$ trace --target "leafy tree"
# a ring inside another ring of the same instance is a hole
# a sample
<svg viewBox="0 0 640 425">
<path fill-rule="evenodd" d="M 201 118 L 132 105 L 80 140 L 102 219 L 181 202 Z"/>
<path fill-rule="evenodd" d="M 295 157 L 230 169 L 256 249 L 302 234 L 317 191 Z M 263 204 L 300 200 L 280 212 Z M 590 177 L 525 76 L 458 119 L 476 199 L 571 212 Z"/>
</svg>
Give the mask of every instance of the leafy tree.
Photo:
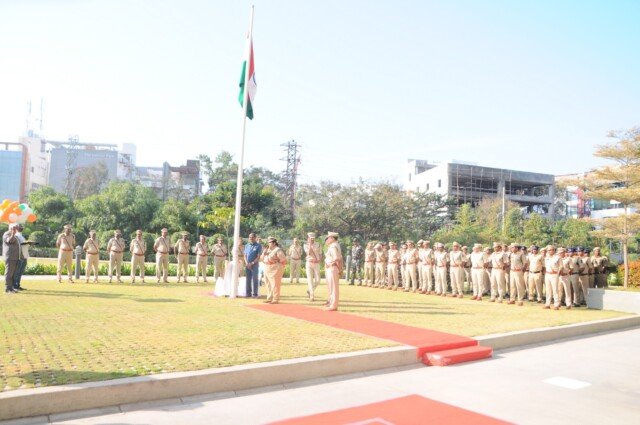
<svg viewBox="0 0 640 425">
<path fill-rule="evenodd" d="M 55 191 L 52 187 L 47 186 L 36 189 L 28 194 L 28 203 L 38 218 L 36 222 L 26 224 L 26 231 L 42 231 L 51 236 L 55 242 L 56 235 L 60 232 L 65 224 L 75 224 L 75 218 L 77 212 L 71 199 L 66 195 Z"/>
<path fill-rule="evenodd" d="M 552 241 L 551 236 L 551 225 L 548 219 L 536 213 L 532 213 L 523 223 L 523 242 L 529 244 L 535 244 L 541 246 L 549 245 Z"/>
<path fill-rule="evenodd" d="M 160 209 L 161 203 L 152 189 L 128 182 L 117 182 L 112 182 L 100 193 L 86 198 L 77 202 L 77 206 L 80 216 L 78 223 L 86 232 L 90 229 L 101 231 L 117 228 L 122 229 L 124 235 L 133 233 L 138 229 L 147 230 L 153 221 L 156 211 Z"/>
<path fill-rule="evenodd" d="M 171 232 L 187 231 L 195 233 L 198 228 L 199 220 L 199 216 L 197 208 L 197 200 L 188 205 L 184 202 L 176 199 L 170 199 L 162 203 L 152 222 L 152 228 L 157 231 L 165 227 Z"/>
<path fill-rule="evenodd" d="M 108 174 L 108 170 L 104 162 L 101 161 L 91 166 L 79 168 L 77 172 L 76 182 L 76 186 L 73 193 L 73 200 L 82 199 L 94 194 L 99 193 L 104 187 L 107 181 Z"/>
<path fill-rule="evenodd" d="M 607 135 L 616 142 L 598 146 L 594 155 L 612 161 L 616 164 L 606 166 L 596 169 L 589 173 L 581 183 L 587 197 L 593 199 L 614 200 L 622 205 L 623 214 L 619 217 L 597 221 L 596 225 L 600 227 L 595 234 L 599 236 L 611 238 L 620 242 L 622 246 L 624 267 L 624 287 L 627 288 L 629 275 L 628 248 L 629 241 L 633 239 L 639 230 L 637 214 L 631 212 L 631 207 L 640 203 L 640 127 L 635 127 L 625 131 L 612 131 Z"/>
</svg>

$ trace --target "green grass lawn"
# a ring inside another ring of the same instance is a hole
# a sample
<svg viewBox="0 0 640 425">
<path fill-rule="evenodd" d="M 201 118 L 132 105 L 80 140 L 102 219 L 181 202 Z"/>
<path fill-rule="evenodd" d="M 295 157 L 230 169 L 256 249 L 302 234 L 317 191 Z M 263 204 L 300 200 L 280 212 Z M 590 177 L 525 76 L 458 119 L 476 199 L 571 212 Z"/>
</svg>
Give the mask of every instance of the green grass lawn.
<svg viewBox="0 0 640 425">
<path fill-rule="evenodd" d="M 22 285 L 29 289 L 21 294 L 0 296 L 0 391 L 14 389 L 92 381 L 174 371 L 193 370 L 390 346 L 397 344 L 247 308 L 245 304 L 258 303 L 263 300 L 213 298 L 206 294 L 212 290 L 210 285 L 180 284 L 156 285 L 59 283 L 49 280 L 30 281 L 27 276 Z M 559 325 L 620 316 L 624 314 L 591 310 L 554 311 L 542 310 L 539 304 L 520 307 L 366 288 L 343 285 L 341 289 L 341 311 L 400 323 L 472 336 L 530 328 Z M 304 284 L 295 285 L 283 284 L 282 302 L 307 303 Z M 315 307 L 321 307 L 326 295 L 325 284 L 318 288 Z"/>
</svg>

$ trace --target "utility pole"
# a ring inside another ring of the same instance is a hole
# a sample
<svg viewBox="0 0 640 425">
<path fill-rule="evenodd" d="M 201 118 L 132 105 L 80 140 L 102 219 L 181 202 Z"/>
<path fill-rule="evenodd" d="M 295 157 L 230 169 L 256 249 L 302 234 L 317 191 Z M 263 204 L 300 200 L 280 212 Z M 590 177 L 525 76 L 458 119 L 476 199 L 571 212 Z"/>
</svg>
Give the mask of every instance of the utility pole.
<svg viewBox="0 0 640 425">
<path fill-rule="evenodd" d="M 66 153 L 66 174 L 67 172 L 65 187 L 65 192 L 71 199 L 75 199 L 75 191 L 77 184 L 77 160 L 79 144 L 79 135 L 69 136 L 69 141 Z"/>
<path fill-rule="evenodd" d="M 293 217 L 295 209 L 295 198 L 297 181 L 298 167 L 301 161 L 298 149 L 301 145 L 297 144 L 294 139 L 285 143 L 282 143 L 281 146 L 285 147 L 286 157 L 281 159 L 286 162 L 286 167 L 283 176 L 285 187 L 285 199 Z"/>
</svg>

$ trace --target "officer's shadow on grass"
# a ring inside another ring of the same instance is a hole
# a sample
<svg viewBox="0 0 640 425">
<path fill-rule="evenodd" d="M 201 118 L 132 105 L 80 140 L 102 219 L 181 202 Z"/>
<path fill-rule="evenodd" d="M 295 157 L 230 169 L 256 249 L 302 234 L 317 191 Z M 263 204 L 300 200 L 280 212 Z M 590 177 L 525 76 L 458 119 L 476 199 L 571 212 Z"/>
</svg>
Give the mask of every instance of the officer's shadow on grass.
<svg viewBox="0 0 640 425">
<path fill-rule="evenodd" d="M 97 298 L 129 300 L 140 302 L 146 302 L 150 303 L 154 302 L 158 303 L 181 302 L 185 300 L 168 298 L 140 298 L 128 296 L 127 294 L 119 294 L 96 292 L 55 291 L 45 290 L 34 290 L 29 292 L 29 295 L 42 295 L 53 296 L 76 297 L 84 297 Z"/>
</svg>

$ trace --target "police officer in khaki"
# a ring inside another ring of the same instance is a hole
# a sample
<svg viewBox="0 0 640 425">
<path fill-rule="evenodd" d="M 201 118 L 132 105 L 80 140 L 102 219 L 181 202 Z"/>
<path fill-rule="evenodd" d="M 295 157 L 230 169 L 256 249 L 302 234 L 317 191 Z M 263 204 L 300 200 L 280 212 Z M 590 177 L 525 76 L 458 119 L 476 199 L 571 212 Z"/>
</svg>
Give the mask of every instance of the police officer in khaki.
<svg viewBox="0 0 640 425">
<path fill-rule="evenodd" d="M 131 275 L 132 283 L 135 283 L 137 269 L 139 269 L 140 276 L 142 283 L 145 283 L 144 279 L 145 277 L 145 254 L 147 249 L 146 244 L 142 236 L 142 232 L 139 228 L 136 232 L 136 237 L 132 240 L 130 244 L 131 260 Z"/>
<path fill-rule="evenodd" d="M 528 255 L 527 263 L 528 271 L 528 301 L 533 302 L 534 300 L 534 293 L 538 303 L 542 303 L 543 285 L 542 276 L 542 272 L 544 265 L 544 255 L 539 252 L 539 247 L 533 244 L 530 248 L 530 252 Z"/>
<path fill-rule="evenodd" d="M 381 243 L 377 243 L 374 247 L 375 255 L 375 280 L 372 285 L 374 287 L 383 287 L 385 283 L 385 278 L 387 257 L 387 253 L 385 252 Z"/>
<path fill-rule="evenodd" d="M 556 248 L 552 245 L 547 246 L 545 261 L 545 286 L 546 300 L 544 308 L 549 310 L 553 301 L 554 310 L 558 310 L 560 305 L 560 301 L 558 288 L 559 284 L 559 279 L 562 268 L 562 258 L 556 254 Z"/>
<path fill-rule="evenodd" d="M 473 286 L 471 274 L 471 267 L 470 254 L 468 251 L 468 247 L 466 246 L 462 246 L 462 250 L 464 258 L 464 268 L 463 266 L 465 280 L 467 284 L 468 291 L 472 291 L 472 286 Z"/>
<path fill-rule="evenodd" d="M 261 260 L 265 265 L 265 271 L 264 275 L 266 283 L 267 297 L 264 302 L 272 304 L 278 304 L 279 302 L 282 278 L 284 274 L 285 266 L 287 262 L 286 255 L 279 245 L 277 239 L 274 237 L 269 237 L 267 247 L 263 251 L 261 255 Z"/>
<path fill-rule="evenodd" d="M 290 283 L 293 283 L 294 278 L 296 281 L 296 283 L 299 283 L 299 279 L 303 249 L 299 242 L 297 238 L 293 238 L 293 242 L 288 251 L 288 255 L 290 263 Z"/>
<path fill-rule="evenodd" d="M 491 272 L 491 297 L 489 301 L 502 303 L 505 291 L 505 255 L 502 249 L 502 245 L 499 243 L 494 243 L 494 252 L 491 254 L 490 259 L 492 271 Z"/>
<path fill-rule="evenodd" d="M 206 284 L 207 280 L 208 254 L 208 248 L 206 242 L 206 237 L 200 234 L 199 241 L 195 246 L 196 264 L 195 273 L 196 283 L 199 283 L 200 274 L 203 278 L 203 280 Z"/>
<path fill-rule="evenodd" d="M 364 258 L 364 286 L 372 286 L 375 278 L 375 251 L 373 248 L 373 242 L 368 242 L 365 249 Z"/>
<path fill-rule="evenodd" d="M 397 245 L 394 241 L 389 243 L 390 248 L 388 252 L 387 263 L 388 286 L 386 287 L 390 290 L 397 290 L 399 282 L 399 274 L 400 270 L 399 267 L 402 260 L 400 251 L 397 249 Z"/>
<path fill-rule="evenodd" d="M 591 268 L 591 260 L 587 253 L 587 249 L 579 248 L 578 250 L 580 257 L 581 261 L 581 265 L 579 277 L 579 281 L 581 288 L 581 294 L 582 296 L 579 301 L 580 301 L 581 305 L 587 305 L 588 292 Z"/>
<path fill-rule="evenodd" d="M 407 244 L 407 249 L 403 256 L 403 261 L 405 265 L 405 278 L 403 282 L 404 290 L 406 292 L 413 290 L 414 293 L 416 293 L 418 289 L 419 285 L 417 278 L 417 268 L 419 261 L 418 251 L 413 241 L 408 239 Z"/>
<path fill-rule="evenodd" d="M 177 258 L 177 271 L 176 269 L 177 282 L 180 283 L 182 277 L 184 279 L 184 283 L 188 283 L 187 279 L 189 274 L 189 263 L 190 243 L 188 239 L 188 232 L 182 232 L 182 237 L 176 243 L 174 247 L 174 252 Z"/>
<path fill-rule="evenodd" d="M 449 261 L 449 255 L 444 248 L 444 244 L 439 242 L 435 244 L 436 252 L 434 253 L 435 265 L 436 269 L 435 274 L 435 293 L 445 298 L 447 289 L 447 268 Z"/>
<path fill-rule="evenodd" d="M 216 244 L 212 247 L 211 252 L 214 262 L 214 281 L 216 281 L 219 277 L 224 278 L 226 260 L 228 255 L 228 251 L 227 247 L 223 244 L 223 239 L 219 237 Z"/>
<path fill-rule="evenodd" d="M 309 232 L 307 235 L 307 241 L 303 246 L 306 257 L 306 269 L 307 283 L 308 287 L 307 292 L 310 301 L 314 300 L 315 289 L 320 282 L 320 261 L 322 261 L 322 250 L 319 244 L 315 240 L 317 235 L 313 232 Z"/>
<path fill-rule="evenodd" d="M 325 242 L 327 249 L 325 257 L 325 275 L 328 287 L 328 296 L 327 305 L 325 309 L 329 311 L 335 311 L 338 309 L 339 301 L 339 281 L 344 265 L 343 259 L 340 246 L 338 242 L 338 233 L 332 232 L 328 232 Z"/>
<path fill-rule="evenodd" d="M 156 272 L 157 282 L 160 283 L 161 277 L 164 283 L 168 283 L 168 272 L 169 260 L 170 242 L 167 237 L 168 231 L 165 227 L 161 231 L 161 236 L 157 238 L 154 244 L 153 248 L 156 255 Z"/>
<path fill-rule="evenodd" d="M 517 299 L 517 305 L 522 306 L 526 290 L 526 286 L 524 278 L 524 271 L 526 264 L 526 258 L 520 246 L 514 243 L 511 243 L 510 248 L 511 252 L 509 256 L 509 261 L 510 273 L 509 277 L 510 281 L 510 288 L 509 293 L 510 297 L 509 304 L 515 304 Z"/>
<path fill-rule="evenodd" d="M 100 244 L 96 237 L 96 231 L 92 229 L 89 233 L 89 238 L 85 242 L 83 246 L 83 251 L 85 252 L 86 283 L 89 283 L 90 275 L 93 271 L 94 279 L 94 283 L 98 283 L 99 269 L 99 248 Z"/>
<path fill-rule="evenodd" d="M 482 245 L 477 243 L 472 247 L 472 252 L 469 256 L 469 260 L 471 264 L 472 294 L 472 300 L 481 301 L 484 290 L 484 272 L 486 264 L 488 261 L 488 257 L 482 250 Z"/>
<path fill-rule="evenodd" d="M 109 240 L 107 246 L 107 251 L 109 254 L 109 283 L 112 283 L 113 272 L 115 268 L 115 270 L 118 283 L 123 283 L 121 279 L 121 270 L 123 258 L 123 253 L 126 247 L 125 242 L 122 237 L 122 232 L 119 230 L 114 230 L 114 237 Z"/>
<path fill-rule="evenodd" d="M 591 262 L 594 269 L 595 281 L 595 286 L 598 288 L 603 288 L 607 287 L 607 269 L 609 262 L 608 258 L 601 255 L 601 251 L 600 247 L 593 247 L 593 255 L 591 258 Z"/>
<path fill-rule="evenodd" d="M 464 268 L 466 260 L 466 257 L 461 250 L 461 245 L 457 242 L 453 242 L 452 249 L 449 253 L 450 270 L 451 292 L 451 296 L 461 298 L 463 298 Z"/>
<path fill-rule="evenodd" d="M 422 242 L 422 249 L 419 253 L 420 267 L 422 270 L 422 279 L 421 294 L 431 294 L 434 289 L 433 267 L 434 263 L 434 255 L 433 250 L 430 246 L 430 241 L 426 240 Z"/>
<path fill-rule="evenodd" d="M 56 241 L 56 246 L 59 250 L 58 255 L 57 274 L 58 282 L 61 283 L 61 278 L 62 268 L 66 266 L 69 282 L 73 284 L 72 273 L 73 253 L 74 247 L 76 243 L 75 236 L 72 232 L 72 227 L 68 224 L 63 227 L 63 233 L 59 234 Z"/>
</svg>

